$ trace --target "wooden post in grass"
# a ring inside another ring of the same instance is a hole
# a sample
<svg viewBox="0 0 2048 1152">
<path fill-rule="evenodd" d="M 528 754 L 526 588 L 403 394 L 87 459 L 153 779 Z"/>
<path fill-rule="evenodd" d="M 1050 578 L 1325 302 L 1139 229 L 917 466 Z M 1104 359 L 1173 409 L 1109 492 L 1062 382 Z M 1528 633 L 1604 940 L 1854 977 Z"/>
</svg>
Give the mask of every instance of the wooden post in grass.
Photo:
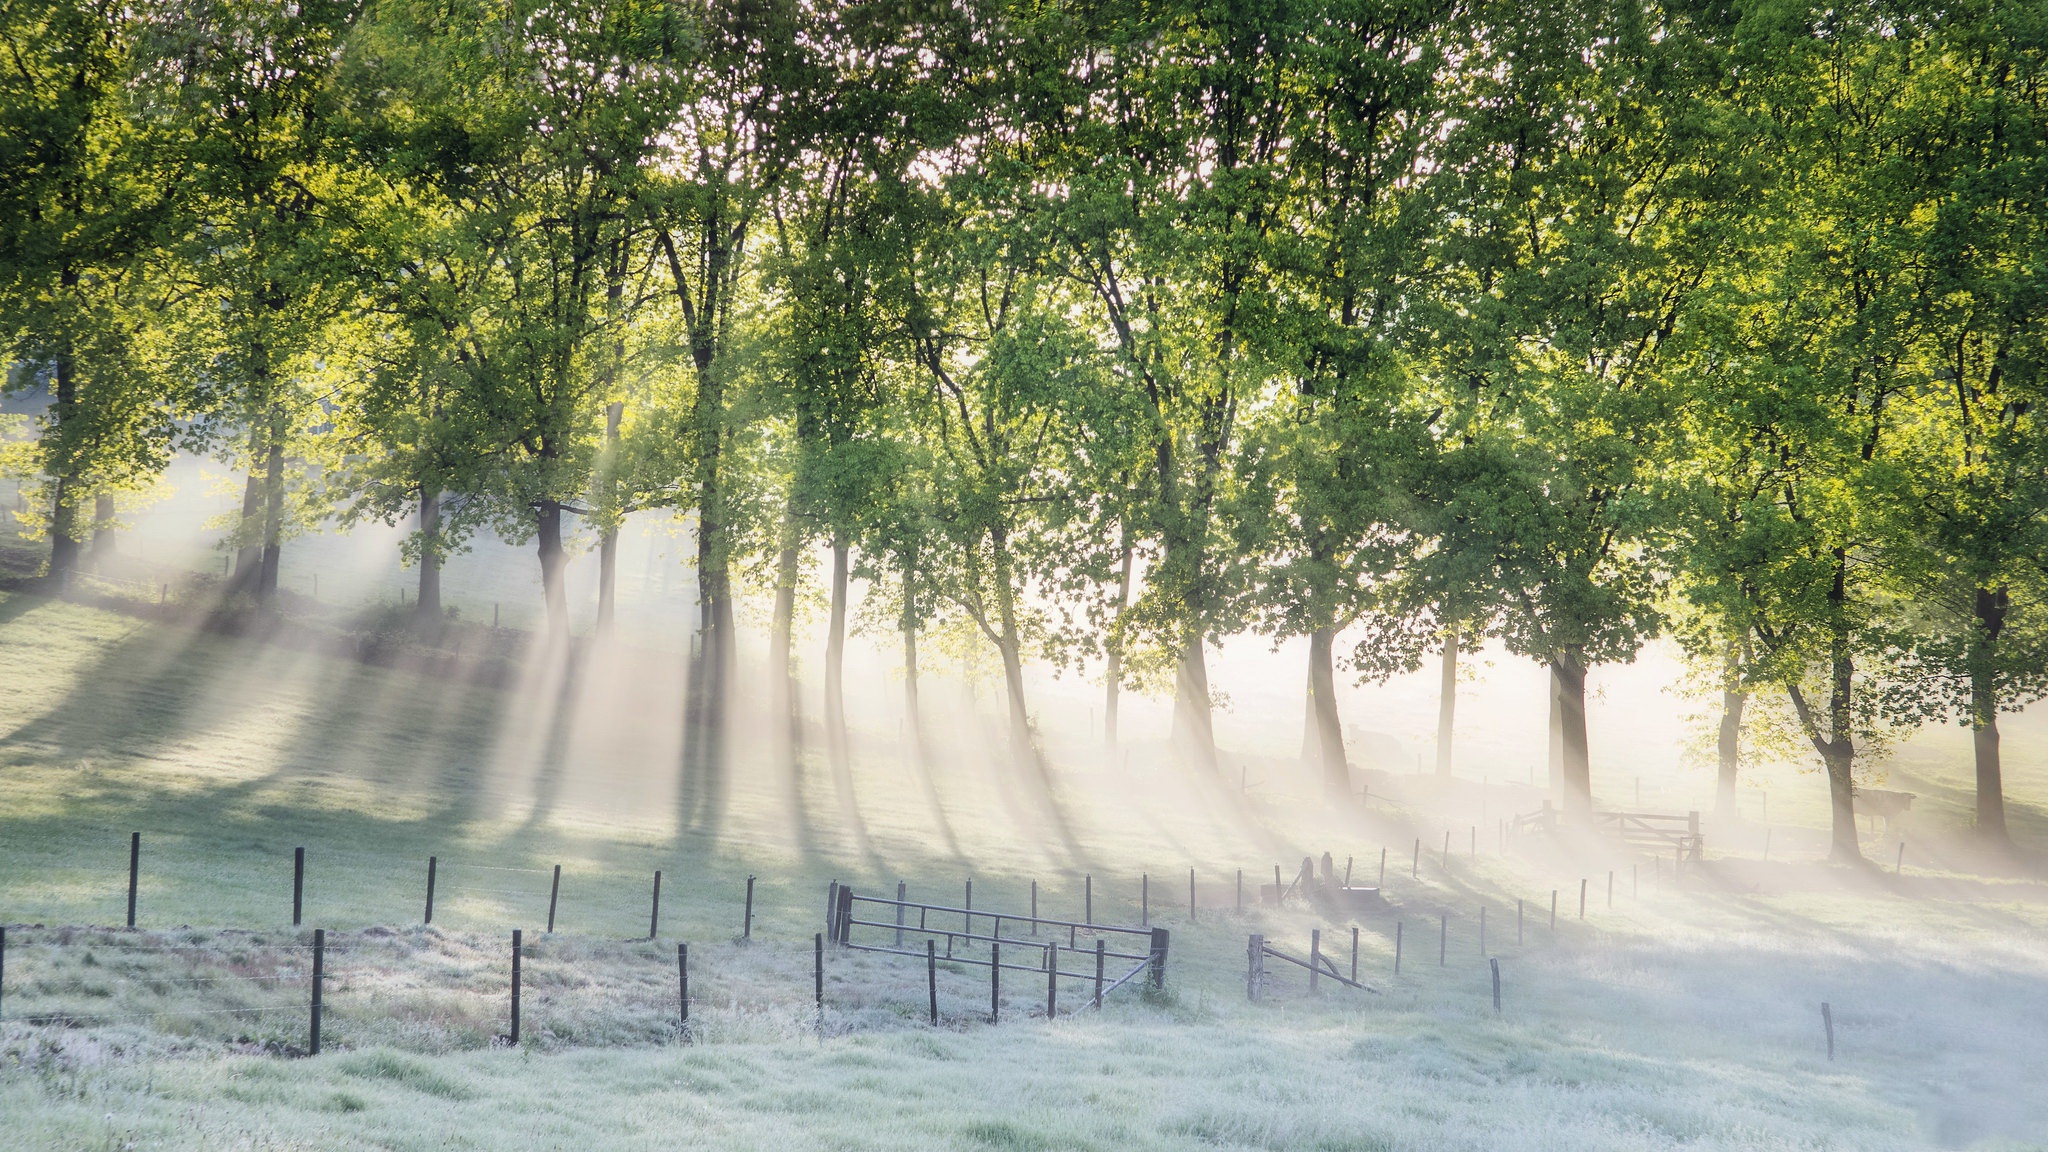
<svg viewBox="0 0 2048 1152">
<path fill-rule="evenodd" d="M 1095 972 L 1093 996 L 1093 1006 L 1099 1011 L 1102 1006 L 1105 980 L 1106 942 L 1098 938 L 1096 942 L 1095 955 Z"/>
<path fill-rule="evenodd" d="M 553 868 L 546 930 L 547 934 L 552 934 L 554 929 L 561 871 L 561 864 L 556 864 Z"/>
<path fill-rule="evenodd" d="M 1312 994 L 1318 991 L 1321 964 L 1320 941 L 1321 929 L 1312 929 L 1309 962 L 1309 989 Z"/>
<path fill-rule="evenodd" d="M 1827 1002 L 1823 1002 L 1821 1008 L 1826 1038 L 1828 1059 L 1832 1061 L 1835 1053 L 1834 1030 L 1832 1019 L 1831 1005 Z"/>
<path fill-rule="evenodd" d="M 424 924 L 431 925 L 432 921 L 437 865 L 437 857 L 430 855 L 427 877 L 425 907 L 423 919 Z"/>
<path fill-rule="evenodd" d="M 679 984 L 679 1031 L 686 1044 L 690 1038 L 690 1027 L 689 1014 L 690 1004 L 687 944 L 679 942 L 677 946 L 677 957 Z"/>
<path fill-rule="evenodd" d="M 903 944 L 903 927 L 905 923 L 905 909 L 903 905 L 906 900 L 907 886 L 904 881 L 899 880 L 897 887 L 896 899 L 898 903 L 895 914 L 895 921 L 897 926 L 895 936 L 895 946 L 900 948 Z M 1034 883 L 1034 898 L 1035 896 L 1035 881 Z"/>
<path fill-rule="evenodd" d="M 1351 929 L 1351 952 L 1350 977 L 1355 983 L 1358 976 L 1358 965 L 1360 929 L 1354 925 Z"/>
<path fill-rule="evenodd" d="M 1259 997 L 1263 974 L 1264 937 L 1259 934 L 1248 935 L 1247 955 L 1247 999 L 1256 1003 Z"/>
<path fill-rule="evenodd" d="M 1450 830 L 1445 831 L 1442 852 L 1441 866 L 1447 876 L 1448 874 L 1448 857 L 1450 838 Z"/>
<path fill-rule="evenodd" d="M 129 862 L 126 927 L 132 930 L 136 925 L 136 918 L 139 872 L 140 833 L 136 831 L 131 833 L 130 858 Z"/>
<path fill-rule="evenodd" d="M 836 943 L 838 939 L 836 920 L 839 906 L 839 882 L 835 879 L 828 883 L 826 915 L 824 921 L 826 934 Z"/>
<path fill-rule="evenodd" d="M 822 1030 L 823 1018 L 824 960 L 824 933 L 815 933 L 814 938 L 814 1000 L 818 1027 Z"/>
<path fill-rule="evenodd" d="M 854 918 L 853 904 L 854 894 L 850 886 L 842 886 L 839 891 L 839 902 L 836 919 L 838 934 L 835 944 L 845 946 L 850 942 L 851 923 Z"/>
<path fill-rule="evenodd" d="M 1403 946 L 1403 923 L 1397 921 L 1393 970 L 1395 975 L 1400 974 Z"/>
<path fill-rule="evenodd" d="M 963 925 L 965 933 L 972 934 L 972 881 L 970 877 L 965 881 L 964 900 L 963 908 L 964 910 Z"/>
<path fill-rule="evenodd" d="M 305 852 L 304 847 L 296 847 L 294 852 L 293 894 L 292 905 L 292 925 L 297 928 L 301 923 Z"/>
<path fill-rule="evenodd" d="M 992 941 L 990 967 L 991 975 L 990 1024 L 999 1022 L 1000 998 L 1000 945 Z"/>
<path fill-rule="evenodd" d="M 660 891 L 662 874 L 661 870 L 655 870 L 653 879 L 649 937 L 650 942 L 658 938 L 658 923 L 660 903 Z"/>
<path fill-rule="evenodd" d="M 324 973 L 324 929 L 316 928 L 314 933 L 309 1030 L 309 1055 L 317 1056 L 320 1050 L 323 981 Z"/>
<path fill-rule="evenodd" d="M 746 882 L 745 904 L 744 908 L 742 941 L 751 941 L 751 919 L 755 880 L 754 875 L 748 875 Z"/>
<path fill-rule="evenodd" d="M 1440 967 L 1447 966 L 1447 924 L 1448 920 L 1447 913 L 1441 913 L 1440 918 Z"/>
<path fill-rule="evenodd" d="M 1164 989 L 1169 942 L 1169 933 L 1167 929 L 1154 927 L 1151 934 L 1149 985 L 1155 991 Z"/>
<path fill-rule="evenodd" d="M 516 1045 L 520 1042 L 520 1034 L 521 961 L 523 937 L 522 930 L 514 929 L 512 935 L 509 1044 Z"/>
<path fill-rule="evenodd" d="M 1034 878 L 1030 886 L 1030 910 L 1031 920 L 1030 934 L 1035 937 L 1038 933 L 1038 883 Z"/>
<path fill-rule="evenodd" d="M 1493 1008 L 1497 1015 L 1501 1012 L 1501 990 L 1499 960 L 1493 957 L 1490 961 L 1492 985 Z"/>
<path fill-rule="evenodd" d="M 1084 924 L 1093 926 L 1092 907 L 1092 874 L 1085 874 L 1084 879 Z"/>
<path fill-rule="evenodd" d="M 936 989 L 936 942 L 927 938 L 927 966 L 929 1022 L 935 1028 L 939 1022 Z"/>
<path fill-rule="evenodd" d="M 1047 966 L 1046 1019 L 1051 1020 L 1057 1017 L 1058 946 L 1055 940 L 1046 950 Z"/>
<path fill-rule="evenodd" d="M 1387 848 L 1383 846 L 1380 858 L 1379 867 L 1379 875 L 1378 886 L 1383 890 L 1386 868 L 1387 852 Z"/>
</svg>

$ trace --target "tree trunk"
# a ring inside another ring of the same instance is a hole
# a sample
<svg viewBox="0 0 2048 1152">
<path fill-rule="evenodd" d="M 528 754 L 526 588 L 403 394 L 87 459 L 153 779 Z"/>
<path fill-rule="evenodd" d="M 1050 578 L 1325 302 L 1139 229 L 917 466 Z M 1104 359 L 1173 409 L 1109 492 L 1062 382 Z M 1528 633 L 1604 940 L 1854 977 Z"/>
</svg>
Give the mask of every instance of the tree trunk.
<svg viewBox="0 0 2048 1152">
<path fill-rule="evenodd" d="M 57 354 L 55 368 L 55 389 L 52 417 L 57 427 L 62 452 L 54 469 L 51 518 L 51 553 L 49 575 L 61 591 L 67 574 L 76 570 L 80 561 L 81 537 L 77 522 L 79 497 L 76 462 L 71 449 L 64 439 L 64 428 L 76 415 L 78 384 L 74 360 L 68 340 Z M 66 289 L 76 285 L 78 275 L 67 267 L 61 276 Z"/>
<path fill-rule="evenodd" d="M 841 771 L 846 767 L 847 738 L 843 685 L 844 650 L 847 624 L 849 544 L 842 534 L 835 532 L 832 544 L 832 564 L 825 676 L 825 714 L 828 751 Z"/>
<path fill-rule="evenodd" d="M 1326 796 L 1334 800 L 1350 799 L 1349 772 L 1335 696 L 1333 654 L 1335 628 L 1322 628 L 1311 633 L 1309 663 L 1311 711 L 1317 735 L 1318 753 Z"/>
<path fill-rule="evenodd" d="M 598 600 L 595 633 L 599 638 L 610 637 L 615 611 L 618 527 L 614 524 L 605 528 L 600 540 L 599 558 L 600 562 Z M 618 442 L 623 403 L 614 402 L 607 406 L 606 425 L 607 450 L 615 451 Z"/>
<path fill-rule="evenodd" d="M 1550 794 L 1562 804 L 1564 792 L 1563 719 L 1560 681 L 1554 668 L 1546 664 L 1548 711 L 1547 742 L 1548 770 L 1548 787 Z"/>
<path fill-rule="evenodd" d="M 1984 840 L 2000 844 L 2010 843 L 2002 791 L 2002 768 L 1997 720 L 1999 706 L 1996 667 L 1997 646 L 2011 602 L 2006 588 L 1976 590 L 1974 610 L 1978 627 L 1971 641 L 1968 662 L 1971 684 L 1971 717 L 1976 773 L 1976 831 Z"/>
<path fill-rule="evenodd" d="M 786 509 L 781 532 L 781 546 L 778 554 L 769 646 L 772 704 L 781 738 L 794 744 L 798 737 L 799 705 L 793 668 L 792 635 L 795 597 L 799 571 L 798 525 L 792 499 L 791 506 Z"/>
<path fill-rule="evenodd" d="M 1440 683 L 1440 696 L 1436 746 L 1436 770 L 1439 776 L 1448 777 L 1452 774 L 1454 717 L 1456 704 L 1456 686 L 1459 634 L 1458 626 L 1454 623 L 1447 631 L 1443 650 Z"/>
<path fill-rule="evenodd" d="M 1589 754 L 1585 707 L 1586 670 L 1580 649 L 1570 646 L 1550 663 L 1557 689 L 1560 765 L 1563 787 L 1563 809 L 1568 814 L 1589 815 L 1592 809 Z"/>
<path fill-rule="evenodd" d="M 563 537 L 564 508 L 558 501 L 541 501 L 536 507 L 538 551 L 542 577 L 548 637 L 551 647 L 566 643 L 569 633 L 568 611 L 565 584 L 566 560 Z"/>
<path fill-rule="evenodd" d="M 1021 666 L 1020 640 L 1016 614 L 1012 567 L 1007 548 L 1007 533 L 999 527 L 990 531 L 997 600 L 999 630 L 998 645 L 1003 665 L 1012 741 L 1016 758 L 1020 765 L 1036 765 L 1036 750 L 1032 740 Z"/>
<path fill-rule="evenodd" d="M 1177 740 L 1186 752 L 1194 757 L 1199 767 L 1212 771 L 1217 768 L 1205 648 L 1200 630 L 1193 630 L 1184 640 L 1176 671 L 1176 694 L 1174 714 L 1174 729 Z"/>
<path fill-rule="evenodd" d="M 417 621 L 430 624 L 439 621 L 441 610 L 440 580 L 441 574 L 441 495 L 436 486 L 424 485 L 421 490 L 418 515 L 420 538 L 417 601 L 414 615 Z"/>
<path fill-rule="evenodd" d="M 1120 682 L 1122 673 L 1121 642 L 1113 631 L 1108 645 L 1105 674 L 1105 747 L 1112 755 L 1117 748 L 1119 737 Z M 1134 548 L 1129 524 L 1126 519 L 1120 525 L 1120 546 L 1121 556 L 1115 610 L 1112 620 L 1113 629 L 1128 605 L 1132 573 Z"/>
<path fill-rule="evenodd" d="M 917 645 L 917 619 L 915 583 L 915 561 L 906 557 L 901 569 L 902 602 L 903 608 L 900 624 L 903 646 L 905 689 L 906 721 L 914 746 L 922 747 L 922 735 L 919 696 Z"/>
<path fill-rule="evenodd" d="M 95 571 L 104 571 L 115 555 L 117 538 L 115 497 L 110 493 L 102 491 L 95 494 L 91 541 L 86 560 L 87 566 Z"/>
<path fill-rule="evenodd" d="M 1716 817 L 1731 822 L 1739 818 L 1736 791 L 1740 758 L 1740 734 L 1748 693 L 1740 687 L 1742 661 L 1740 645 L 1731 641 L 1726 648 L 1722 693 L 1723 709 L 1719 725 L 1717 744 L 1718 768 L 1716 798 Z"/>
<path fill-rule="evenodd" d="M 239 527 L 239 537 L 230 591 L 235 592 L 252 591 L 256 586 L 263 553 L 261 524 L 263 503 L 263 489 L 261 476 L 253 468 L 246 478 Z"/>
<path fill-rule="evenodd" d="M 1825 766 L 1829 784 L 1831 815 L 1831 860 L 1840 863 L 1863 862 L 1855 823 L 1853 769 L 1855 751 L 1852 733 L 1851 699 L 1853 668 L 1846 631 L 1838 624 L 1831 644 L 1827 727 L 1824 731 L 1798 683 L 1787 684 L 1787 692 L 1801 726 Z M 1837 590 L 1843 585 L 1843 571 L 1837 570 Z"/>
<path fill-rule="evenodd" d="M 263 538 L 259 572 L 255 591 L 259 602 L 268 603 L 274 599 L 278 587 L 281 563 L 284 492 L 284 440 L 281 414 L 273 416 L 271 432 L 267 449 L 264 482 Z"/>
</svg>

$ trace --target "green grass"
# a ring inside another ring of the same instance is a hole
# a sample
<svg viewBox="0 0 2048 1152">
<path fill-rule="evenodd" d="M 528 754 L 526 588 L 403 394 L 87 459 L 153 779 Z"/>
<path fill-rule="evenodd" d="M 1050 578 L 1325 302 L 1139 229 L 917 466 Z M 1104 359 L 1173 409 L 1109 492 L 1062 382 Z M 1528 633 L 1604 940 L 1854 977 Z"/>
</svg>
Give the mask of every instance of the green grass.
<svg viewBox="0 0 2048 1152">
<path fill-rule="evenodd" d="M 675 758 L 676 669 L 636 652 L 558 683 L 539 676 L 499 690 L 14 594 L 0 612 L 0 921 L 11 929 L 0 1035 L 0 1104 L 9 1146 L 31 1148 L 904 1148 L 1877 1148 L 2037 1146 L 2048 1136 L 2048 1040 L 2033 1023 L 2048 1006 L 2048 910 L 2032 864 L 1982 861 L 1951 836 L 1942 806 L 1915 825 L 1906 877 L 1851 876 L 1811 863 L 1789 782 L 1771 865 L 1754 860 L 1746 829 L 1711 834 L 1717 870 L 1680 888 L 1657 866 L 1588 845 L 1523 845 L 1503 856 L 1483 832 L 1527 797 L 1389 778 L 1374 793 L 1410 806 L 1361 815 L 1306 801 L 1313 778 L 1273 759 L 1259 800 L 1191 779 L 1156 748 L 1107 764 L 1054 743 L 1052 803 L 995 765 L 966 712 L 940 727 L 929 788 L 898 751 L 892 716 L 857 723 L 855 759 L 843 785 L 814 757 L 794 779 L 749 741 L 726 780 L 685 779 Z M 1074 914 L 1092 874 L 1098 919 L 1136 920 L 1141 874 L 1174 941 L 1168 994 L 1044 1021 L 1041 982 L 1006 972 L 1005 1024 L 985 1024 L 986 973 L 942 971 L 942 1026 L 923 1024 L 923 966 L 880 955 L 831 955 L 824 1027 L 810 1008 L 810 948 L 829 880 L 954 900 L 971 875 L 977 907 L 1023 908 L 1035 879 L 1047 914 Z M 1256 882 L 1326 849 L 1371 878 L 1388 844 L 1390 912 L 1354 921 L 1300 907 L 1232 911 L 1236 869 Z M 335 933 L 325 1054 L 304 1060 L 301 1016 L 224 1010 L 298 1002 L 307 934 L 289 927 L 291 848 L 309 852 L 306 923 Z M 1244 937 L 1254 931 L 1299 954 L 1314 926 L 1346 964 L 1353 922 L 1372 993 L 1306 990 L 1302 972 L 1275 963 L 1270 997 L 1244 999 Z M 509 929 L 540 935 L 554 864 L 564 865 L 559 927 L 527 964 L 526 1044 L 501 1048 Z M 673 1025 L 673 943 L 691 942 L 696 1043 L 683 1045 Z M 129 831 L 145 833 L 138 931 L 121 933 Z M 1505 1012 L 1496 1018 L 1475 928 L 1481 904 L 1505 979 Z M 442 860 L 434 928 L 419 927 L 427 855 Z M 757 875 L 755 944 L 735 945 L 747 875 Z M 1899 770 L 1952 783 L 1963 766 L 1929 752 Z M 651 873 L 663 870 L 662 940 L 645 943 Z M 1840 1058 L 1827 1061 L 1817 1012 L 1835 1009 Z M 1391 974 L 1393 921 L 1404 924 L 1403 973 Z M 1437 917 L 1451 917 L 1447 964 L 1437 965 Z M 1593 878 L 1590 916 L 1577 920 L 1578 878 Z M 2027 814 L 2037 765 L 2015 768 Z M 1515 900 L 1527 901 L 1524 946 L 1513 944 Z M 1545 926 L 1551 889 L 1563 890 L 1557 934 Z M 1197 918 L 1185 909 L 1188 867 L 1200 882 Z M 1415 838 L 1425 839 L 1420 878 L 1407 877 Z M 1457 829 L 1448 870 L 1435 849 Z"/>
</svg>

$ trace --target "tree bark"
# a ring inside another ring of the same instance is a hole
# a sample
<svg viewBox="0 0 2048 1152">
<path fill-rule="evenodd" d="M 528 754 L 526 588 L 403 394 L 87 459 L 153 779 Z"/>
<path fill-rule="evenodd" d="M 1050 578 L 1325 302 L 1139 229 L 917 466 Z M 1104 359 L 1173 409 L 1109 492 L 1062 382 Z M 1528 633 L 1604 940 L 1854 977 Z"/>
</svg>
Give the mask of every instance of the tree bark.
<svg viewBox="0 0 2048 1152">
<path fill-rule="evenodd" d="M 1105 747 L 1112 755 L 1117 748 L 1119 737 L 1120 682 L 1122 673 L 1121 641 L 1113 630 L 1107 645 L 1105 677 Z M 1113 629 L 1128 605 L 1134 552 L 1131 529 L 1128 520 L 1120 522 L 1120 549 L 1121 553 L 1115 610 L 1112 619 Z"/>
<path fill-rule="evenodd" d="M 906 721 L 914 746 L 922 748 L 922 735 L 918 680 L 917 619 L 914 560 L 906 557 L 901 568 L 902 613 L 899 626 L 902 635 L 905 684 Z"/>
<path fill-rule="evenodd" d="M 278 586 L 281 563 L 284 492 L 284 454 L 283 415 L 278 413 L 273 415 L 266 453 L 266 463 L 264 479 L 263 536 L 259 573 L 255 589 L 258 602 L 268 603 L 274 599 Z"/>
<path fill-rule="evenodd" d="M 1740 734 L 1748 693 L 1739 686 L 1742 665 L 1741 646 L 1734 641 L 1727 645 L 1724 662 L 1722 702 L 1723 706 L 1717 738 L 1718 767 L 1716 797 L 1716 819 L 1735 821 L 1738 817 L 1736 790 L 1740 759 Z"/>
<path fill-rule="evenodd" d="M 65 438 L 64 426 L 74 418 L 78 401 L 78 385 L 76 367 L 68 339 L 57 354 L 55 368 L 55 392 L 51 415 L 57 426 L 60 451 L 54 476 L 51 516 L 51 554 L 49 574 L 61 591 L 67 573 L 75 571 L 79 565 L 81 545 L 76 504 L 79 498 L 76 461 Z M 66 267 L 62 279 L 67 290 L 77 283 L 77 275 Z"/>
<path fill-rule="evenodd" d="M 1563 785 L 1563 808 L 1566 813 L 1584 816 L 1590 815 L 1592 808 L 1589 753 L 1585 707 L 1586 669 L 1581 651 L 1570 645 L 1550 663 L 1557 690 L 1560 767 Z"/>
<path fill-rule="evenodd" d="M 1177 740 L 1187 752 L 1196 758 L 1198 766 L 1211 771 L 1217 768 L 1204 642 L 1200 630 L 1193 630 L 1184 640 L 1176 671 L 1176 694 L 1174 714 L 1174 729 Z"/>
<path fill-rule="evenodd" d="M 600 562 L 597 615 L 595 625 L 595 633 L 599 638 L 610 637 L 615 611 L 618 527 L 614 524 L 605 528 L 600 540 L 599 556 Z M 607 406 L 606 421 L 606 441 L 609 450 L 615 450 L 618 442 L 623 403 L 613 402 Z"/>
<path fill-rule="evenodd" d="M 825 676 L 825 714 L 828 750 L 837 768 L 845 770 L 847 755 L 847 735 L 844 699 L 843 670 L 847 621 L 849 544 L 843 534 L 835 532 L 832 542 L 832 564 Z"/>
<path fill-rule="evenodd" d="M 117 533 L 116 526 L 116 504 L 114 496 L 108 492 L 95 493 L 93 527 L 87 565 L 95 571 L 103 571 L 112 560 L 116 550 Z"/>
<path fill-rule="evenodd" d="M 1561 686 L 1554 668 L 1546 663 L 1546 676 L 1548 709 L 1547 732 L 1547 768 L 1548 788 L 1551 795 L 1557 798 L 1562 806 L 1564 793 L 1564 767 Z"/>
<path fill-rule="evenodd" d="M 771 700 L 778 728 L 792 751 L 799 734 L 799 709 L 793 665 L 792 637 L 795 595 L 799 573 L 798 525 L 792 497 L 791 507 L 786 508 L 781 533 L 781 545 L 778 553 L 769 645 Z"/>
<path fill-rule="evenodd" d="M 1999 844 L 2010 844 L 2002 788 L 2002 764 L 1997 719 L 1999 707 L 1996 667 L 1997 647 L 2011 602 L 2006 588 L 1976 590 L 1974 612 L 1978 626 L 1971 639 L 1968 661 L 1971 684 L 1971 716 L 1976 778 L 1976 831 L 1981 838 Z"/>
<path fill-rule="evenodd" d="M 1802 689 L 1795 683 L 1787 686 L 1787 691 L 1803 730 L 1824 764 L 1829 782 L 1831 818 L 1831 860 L 1842 864 L 1863 862 L 1855 823 L 1853 769 L 1855 751 L 1852 733 L 1851 699 L 1853 667 L 1846 634 L 1838 627 L 1831 643 L 1827 729 L 1823 731 Z"/>
<path fill-rule="evenodd" d="M 563 536 L 563 504 L 545 499 L 536 505 L 537 539 L 546 613 L 548 639 L 551 645 L 558 646 L 566 642 L 569 634 L 568 612 L 565 583 L 566 559 Z"/>
<path fill-rule="evenodd" d="M 1335 628 L 1322 628 L 1311 633 L 1309 662 L 1311 711 L 1317 736 L 1318 751 L 1325 792 L 1330 799 L 1350 799 L 1350 777 L 1335 694 L 1333 652 Z"/>
<path fill-rule="evenodd" d="M 998 615 L 998 645 L 1003 665 L 1012 741 L 1016 758 L 1020 765 L 1036 765 L 1036 751 L 1030 728 L 1021 663 L 1021 651 L 1012 568 L 1005 529 L 998 527 L 990 531 Z"/>
<path fill-rule="evenodd" d="M 1448 777 L 1452 774 L 1454 717 L 1456 704 L 1456 685 L 1459 638 L 1458 627 L 1454 622 L 1447 631 L 1443 650 L 1440 683 L 1440 697 L 1436 747 L 1436 770 L 1439 776 Z"/>
<path fill-rule="evenodd" d="M 263 550 L 261 532 L 263 497 L 262 479 L 253 468 L 246 478 L 239 527 L 239 538 L 230 588 L 231 592 L 252 591 L 257 583 Z"/>
<path fill-rule="evenodd" d="M 435 485 L 422 485 L 418 513 L 418 522 L 421 539 L 419 554 L 419 570 L 415 619 L 430 624 L 439 621 L 441 610 L 441 561 L 440 544 L 441 522 L 441 494 Z"/>
</svg>

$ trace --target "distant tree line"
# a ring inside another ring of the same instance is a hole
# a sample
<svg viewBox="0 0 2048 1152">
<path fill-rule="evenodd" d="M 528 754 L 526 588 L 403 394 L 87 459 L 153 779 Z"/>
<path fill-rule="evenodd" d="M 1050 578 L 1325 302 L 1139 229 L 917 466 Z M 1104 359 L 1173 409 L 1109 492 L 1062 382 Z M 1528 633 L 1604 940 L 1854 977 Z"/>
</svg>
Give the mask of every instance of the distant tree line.
<svg viewBox="0 0 2048 1152">
<path fill-rule="evenodd" d="M 1721 804 L 1732 808 L 1744 707 L 1757 693 L 1782 702 L 1831 783 L 1835 853 L 1857 854 L 1850 788 L 1859 749 L 1886 726 L 1947 719 L 1976 734 L 1978 831 L 2005 838 L 1997 718 L 2048 690 L 2048 435 L 2041 413 L 2048 276 L 2048 22 L 2037 3 L 1754 0 L 1116 0 L 1066 5 L 1017 0 L 0 0 L 0 321 L 15 389 L 48 389 L 48 412 L 12 449 L 60 576 L 115 514 L 112 494 L 150 485 L 176 451 L 204 453 L 245 473 L 230 592 L 266 604 L 288 539 L 321 521 L 408 523 L 422 617 L 439 616 L 439 567 L 481 528 L 536 546 L 551 638 L 568 634 L 564 570 L 575 520 L 599 540 L 601 631 L 611 626 L 617 527 L 630 512 L 665 508 L 692 526 L 699 611 L 688 721 L 694 762 L 722 757 L 739 588 L 772 589 L 771 671 L 792 709 L 791 635 L 801 580 L 829 589 L 826 724 L 844 756 L 840 666 L 854 577 L 901 635 L 914 719 L 918 641 L 940 627 L 977 632 L 999 657 L 1017 755 L 1035 757 L 1022 666 L 1035 657 L 1104 670 L 1110 739 L 1122 688 L 1173 692 L 1175 734 L 1197 768 L 1215 768 L 1207 651 L 1230 634 L 1307 638 L 1308 747 L 1336 791 L 1348 790 L 1337 678 L 1379 678 L 1491 638 L 1550 670 L 1556 764 L 1568 809 L 1589 807 L 1586 673 L 1672 635 L 1723 694 Z"/>
</svg>

